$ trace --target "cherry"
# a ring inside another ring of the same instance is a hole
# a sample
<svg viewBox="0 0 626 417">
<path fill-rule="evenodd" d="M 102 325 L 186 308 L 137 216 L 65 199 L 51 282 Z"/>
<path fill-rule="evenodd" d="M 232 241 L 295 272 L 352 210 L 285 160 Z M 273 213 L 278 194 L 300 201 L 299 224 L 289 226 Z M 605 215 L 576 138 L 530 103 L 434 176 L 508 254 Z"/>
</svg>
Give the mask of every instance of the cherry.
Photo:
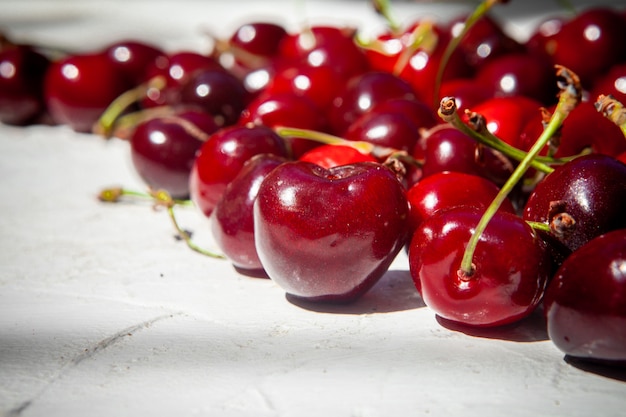
<svg viewBox="0 0 626 417">
<path fill-rule="evenodd" d="M 380 279 L 405 243 L 407 236 L 408 205 L 403 188 L 393 171 L 378 163 L 363 162 L 327 169 L 309 162 L 298 161 L 284 163 L 268 174 L 260 187 L 254 207 L 254 231 L 257 251 L 262 264 L 269 277 L 293 297 L 318 302 L 352 302 L 365 293 Z"/>
<path fill-rule="evenodd" d="M 399 98 L 393 98 L 385 100 L 373 106 L 370 112 L 385 113 L 397 113 L 409 118 L 418 130 L 431 128 L 438 124 L 439 120 L 429 105 L 416 99 L 406 98 L 401 97 Z"/>
<path fill-rule="evenodd" d="M 499 189 L 494 183 L 480 176 L 460 172 L 446 171 L 444 172 L 436 173 L 424 178 L 407 190 L 407 198 L 410 204 L 410 220 L 411 230 L 415 230 L 419 225 L 437 212 L 441 210 L 463 205 L 485 210 L 496 196 Z M 510 200 L 506 199 L 498 209 L 514 214 L 515 210 Z"/>
<path fill-rule="evenodd" d="M 247 104 L 248 95 L 241 81 L 231 74 L 223 70 L 207 69 L 199 69 L 189 76 L 189 78 L 181 85 L 179 95 L 179 103 L 189 105 L 193 105 L 214 116 L 221 126 L 226 126 L 234 124 L 238 121 L 241 113 Z"/>
<path fill-rule="evenodd" d="M 49 59 L 29 46 L 25 45 L 13 45 L 0 49 L 0 122 L 8 124 L 23 125 L 32 122 L 45 112 L 45 104 L 43 94 L 43 80 L 50 64 Z"/>
<path fill-rule="evenodd" d="M 259 21 L 254 21 L 243 24 L 236 29 L 229 39 L 229 46 L 244 51 L 248 54 L 261 57 L 272 57 L 279 54 L 279 46 L 282 40 L 288 35 L 286 29 L 281 25 L 273 22 Z"/>
<path fill-rule="evenodd" d="M 327 66 L 290 65 L 275 73 L 265 88 L 266 93 L 271 94 L 284 93 L 304 96 L 311 100 L 322 111 L 329 107 L 337 92 L 344 84 L 345 80 L 336 74 L 332 68 Z"/>
<path fill-rule="evenodd" d="M 236 125 L 219 129 L 204 142 L 198 152 L 192 168 L 189 185 L 191 198 L 202 213 L 208 218 L 221 198 L 226 187 L 239 172 L 247 160 L 258 154 L 268 153 L 283 157 L 289 157 L 289 153 L 284 140 L 271 129 L 265 126 L 241 126 Z"/>
<path fill-rule="evenodd" d="M 351 146 L 332 144 L 318 146 L 306 152 L 299 157 L 298 160 L 314 163 L 328 169 L 332 167 L 351 164 L 358 162 L 363 162 L 367 161 L 372 162 L 378 162 L 377 158 L 368 153 L 363 153 Z"/>
<path fill-rule="evenodd" d="M 417 126 L 407 117 L 400 113 L 370 111 L 361 116 L 351 124 L 343 136 L 349 140 L 368 142 L 382 147 L 386 147 L 402 151 L 411 151 L 417 143 L 421 136 Z"/>
<path fill-rule="evenodd" d="M 496 97 L 509 96 L 523 96 L 531 98 L 545 105 L 556 103 L 557 86 L 555 74 L 552 67 L 546 60 L 534 55 L 526 53 L 511 53 L 503 56 L 496 57 L 483 65 L 476 75 L 476 82 L 483 85 Z"/>
<path fill-rule="evenodd" d="M 521 96 L 509 96 L 507 97 L 494 97 L 479 104 L 470 109 L 471 111 L 481 115 L 485 118 L 487 128 L 491 133 L 507 143 L 519 148 L 520 136 L 529 121 L 539 115 L 542 103 L 532 98 Z M 534 141 L 538 136 L 531 138 Z"/>
<path fill-rule="evenodd" d="M 247 124 L 267 126 L 272 128 L 283 127 L 290 127 L 324 132 L 327 128 L 322 113 L 311 100 L 304 96 L 286 93 L 280 94 L 263 93 L 247 105 L 241 113 L 238 123 L 243 126 Z M 319 145 L 315 142 L 297 138 L 287 138 L 294 158 Z"/>
<path fill-rule="evenodd" d="M 203 112 L 195 111 L 183 111 L 171 116 L 151 119 L 141 123 L 136 127 L 130 139 L 131 157 L 134 168 L 147 185 L 155 190 L 164 189 L 174 198 L 185 198 L 189 196 L 189 179 L 196 155 L 204 140 L 219 128 L 211 116 Z"/>
<path fill-rule="evenodd" d="M 490 180 L 497 184 L 502 184 L 509 176 L 512 170 L 511 161 L 487 147 L 483 147 L 466 134 L 449 125 L 440 125 L 427 132 L 424 138 L 418 142 L 412 153 L 415 158 L 423 161 L 422 170 L 422 176 L 426 177 L 442 171 L 452 171 L 481 176 Z"/>
<path fill-rule="evenodd" d="M 626 365 L 626 229 L 619 229 L 594 238 L 582 246 L 563 262 L 546 291 L 544 303 L 548 334 L 556 346 L 568 356 L 611 364 Z"/>
<path fill-rule="evenodd" d="M 525 51 L 525 47 L 504 32 L 501 23 L 488 14 L 485 14 L 473 24 L 469 30 L 465 33 L 458 46 L 459 50 L 462 51 L 466 59 L 471 66 L 477 69 L 496 58 L 512 54 L 521 53 Z M 457 36 L 464 28 L 467 16 L 460 16 L 450 22 L 448 29 L 451 36 Z"/>
<path fill-rule="evenodd" d="M 552 231 L 551 235 L 556 238 L 570 251 L 576 250 L 595 237 L 613 230 L 626 227 L 626 217 L 622 214 L 626 213 L 626 165 L 609 156 L 600 154 L 590 154 L 577 158 L 558 167 L 538 183 L 529 197 L 523 213 L 524 220 L 543 223 L 550 227 Z"/>
<path fill-rule="evenodd" d="M 238 174 L 228 185 L 210 217 L 212 235 L 217 245 L 225 256 L 229 259 L 236 269 L 248 275 L 263 276 L 264 272 L 256 251 L 254 239 L 253 207 L 260 185 L 266 176 L 275 168 L 287 160 L 286 158 L 268 154 L 258 154 L 246 161 Z"/>
<path fill-rule="evenodd" d="M 327 26 L 313 26 L 302 29 L 299 33 L 290 34 L 282 39 L 279 48 L 281 56 L 300 65 L 307 65 L 316 67 L 325 66 L 332 68 L 338 77 L 345 79 L 358 75 L 369 70 L 369 65 L 365 56 L 354 40 L 355 29 Z"/>
<path fill-rule="evenodd" d="M 462 112 L 466 110 L 470 110 L 479 104 L 493 97 L 492 91 L 484 86 L 478 83 L 472 78 L 460 78 L 444 81 L 442 84 L 439 93 L 441 97 L 454 97 L 458 110 Z"/>
<path fill-rule="evenodd" d="M 377 105 L 388 100 L 401 98 L 406 99 L 416 99 L 415 94 L 411 86 L 405 81 L 390 73 L 370 71 L 353 78 L 339 91 L 328 110 L 328 114 L 331 131 L 340 137 L 354 121 Z"/>
<path fill-rule="evenodd" d="M 148 80 L 148 69 L 154 65 L 165 65 L 167 58 L 165 53 L 157 46 L 145 42 L 129 39 L 116 42 L 106 47 L 104 53 L 111 59 L 115 66 L 119 67 L 128 79 L 131 85 L 138 85 Z"/>
<path fill-rule="evenodd" d="M 594 81 L 590 94 L 590 99 L 595 100 L 600 95 L 611 95 L 621 102 L 626 104 L 626 62 L 623 63 L 615 64 L 605 73 L 597 77 Z"/>
<path fill-rule="evenodd" d="M 623 60 L 626 53 L 626 45 L 622 42 L 626 35 L 626 29 L 623 18 L 613 9 L 596 7 L 582 11 L 572 19 L 566 22 L 558 32 L 553 36 L 554 46 L 551 56 L 553 63 L 562 65 L 570 69 L 579 76 L 584 86 L 589 87 L 595 78 L 607 70 L 613 65 Z"/>
<path fill-rule="evenodd" d="M 166 86 L 163 90 L 153 89 L 149 91 L 146 99 L 141 102 L 144 107 L 153 107 L 168 104 L 177 103 L 179 100 L 179 91 L 182 85 L 184 85 L 195 72 L 199 70 L 220 70 L 225 71 L 221 64 L 213 57 L 190 51 L 179 51 L 168 55 L 163 59 L 157 59 L 146 70 L 148 79 L 159 76 L 166 80 Z"/>
<path fill-rule="evenodd" d="M 550 274 L 551 264 L 545 245 L 532 228 L 516 215 L 501 211 L 496 212 L 481 236 L 472 259 L 474 272 L 469 276 L 463 275 L 459 270 L 467 243 L 480 219 L 484 210 L 463 206 L 458 206 L 447 210 L 440 210 L 421 223 L 413 235 L 409 248 L 409 266 L 414 282 L 426 305 L 442 318 L 470 326 L 495 326 L 511 323 L 529 315 L 539 303 Z"/>
<path fill-rule="evenodd" d="M 560 31 L 567 20 L 562 16 L 550 16 L 540 21 L 524 45 L 527 51 L 532 54 L 536 55 L 542 59 L 545 59 L 551 62 L 551 57 L 554 53 L 556 46 L 556 42 L 553 37 Z"/>
<path fill-rule="evenodd" d="M 577 155 L 586 151 L 614 156 L 626 151 L 626 141 L 619 127 L 599 113 L 591 102 L 583 101 L 576 106 L 570 113 L 559 134 L 558 147 L 554 153 L 554 157 L 564 157 Z M 520 139 L 516 146 L 526 151 L 543 130 L 542 115 L 538 113 L 528 121 L 521 134 Z"/>
</svg>

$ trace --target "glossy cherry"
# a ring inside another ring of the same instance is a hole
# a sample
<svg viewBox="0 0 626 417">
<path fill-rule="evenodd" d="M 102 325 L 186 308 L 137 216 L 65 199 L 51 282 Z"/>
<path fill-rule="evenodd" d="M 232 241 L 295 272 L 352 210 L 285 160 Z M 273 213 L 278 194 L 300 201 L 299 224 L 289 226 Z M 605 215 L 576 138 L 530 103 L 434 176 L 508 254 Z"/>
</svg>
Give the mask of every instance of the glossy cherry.
<svg viewBox="0 0 626 417">
<path fill-rule="evenodd" d="M 461 206 L 446 210 L 440 210 L 420 225 L 414 233 L 409 249 L 409 265 L 414 282 L 426 305 L 442 318 L 466 325 L 477 326 L 495 326 L 511 323 L 529 315 L 539 304 L 551 272 L 551 263 L 545 245 L 532 228 L 517 216 L 504 212 L 496 212 L 481 237 L 473 257 L 473 275 L 467 276 L 459 272 L 466 245 L 484 210 Z"/>
<path fill-rule="evenodd" d="M 563 262 L 546 291 L 544 303 L 548 334 L 553 343 L 562 351 L 569 356 L 586 360 L 599 361 L 608 364 L 626 366 L 626 229 L 620 229 L 596 237 L 581 247 Z"/>
<path fill-rule="evenodd" d="M 410 204 L 410 221 L 411 229 L 414 230 L 423 222 L 439 211 L 458 206 L 469 206 L 484 210 L 489 206 L 497 194 L 499 189 L 494 183 L 480 176 L 460 172 L 447 171 L 436 173 L 424 178 L 407 190 L 407 198 Z M 510 200 L 506 199 L 498 209 L 514 214 L 515 210 Z"/>
<path fill-rule="evenodd" d="M 197 111 L 182 111 L 169 116 L 159 117 L 140 123 L 135 129 L 130 138 L 131 157 L 134 168 L 146 184 L 154 190 L 164 189 L 174 198 L 187 198 L 189 194 L 189 179 L 196 155 L 204 140 L 217 130 L 218 126 L 209 114 Z"/>
<path fill-rule="evenodd" d="M 0 49 L 0 122 L 8 124 L 21 125 L 31 123 L 45 111 L 45 106 L 43 90 L 43 81 L 50 62 L 48 58 L 26 45 L 11 45 Z"/>
<path fill-rule="evenodd" d="M 279 46 L 282 40 L 288 35 L 286 29 L 280 24 L 274 22 L 264 21 L 251 21 L 238 27 L 231 36 L 228 41 L 230 46 L 244 51 L 255 56 L 268 58 L 279 54 Z"/>
<path fill-rule="evenodd" d="M 165 65 L 167 58 L 166 53 L 156 46 L 146 42 L 130 39 L 115 42 L 106 47 L 104 52 L 114 64 L 115 66 L 119 67 L 129 80 L 131 85 L 138 85 L 148 80 L 149 75 L 148 73 L 150 68 L 155 65 Z"/>
<path fill-rule="evenodd" d="M 226 126 L 231 125 L 237 122 L 248 101 L 248 94 L 240 80 L 233 75 L 223 70 L 209 69 L 200 69 L 189 75 L 189 78 L 180 86 L 179 97 L 179 104 L 193 105 L 214 116 L 221 126 Z"/>
<path fill-rule="evenodd" d="M 364 141 L 378 146 L 390 148 L 402 151 L 410 151 L 414 148 L 421 136 L 419 127 L 413 123 L 411 119 L 400 113 L 372 111 L 362 115 L 350 125 L 344 135 L 345 139 L 356 141 Z"/>
<path fill-rule="evenodd" d="M 575 251 L 593 238 L 610 231 L 626 227 L 626 165 L 609 156 L 600 154 L 589 154 L 575 159 L 560 166 L 538 183 L 529 198 L 523 213 L 523 219 L 548 224 L 553 230 L 552 236 L 557 238 L 569 251 Z"/>
<path fill-rule="evenodd" d="M 220 199 L 227 185 L 232 181 L 242 168 L 246 161 L 254 155 L 268 153 L 283 157 L 290 157 L 285 141 L 270 128 L 263 126 L 239 126 L 235 125 L 218 130 L 201 146 L 195 159 L 190 178 L 190 192 L 192 200 L 203 214 L 208 218 Z"/>
<path fill-rule="evenodd" d="M 225 256 L 229 259 L 236 269 L 248 275 L 263 276 L 264 272 L 256 250 L 254 238 L 253 207 L 262 180 L 275 168 L 288 160 L 285 158 L 270 154 L 260 154 L 252 157 L 246 162 L 239 173 L 228 185 L 210 217 L 212 235 L 217 245 Z"/>
<path fill-rule="evenodd" d="M 111 102 L 124 92 L 129 89 L 130 85 L 125 75 L 118 66 L 114 65 L 106 54 L 99 53 L 95 54 L 84 54 L 68 56 L 52 63 L 47 71 L 44 83 L 44 94 L 46 105 L 55 123 L 67 125 L 76 131 L 83 132 L 90 132 L 94 124 Z"/>
<path fill-rule="evenodd" d="M 351 302 L 365 293 L 380 279 L 405 243 L 407 236 L 408 205 L 402 186 L 390 169 L 377 163 L 364 162 L 327 169 L 313 163 L 298 161 L 283 164 L 271 172 L 264 180 L 258 193 L 254 208 L 255 237 L 257 251 L 262 264 L 269 277 L 293 297 L 320 302 Z"/>
<path fill-rule="evenodd" d="M 328 110 L 328 115 L 331 131 L 341 136 L 355 120 L 382 102 L 393 99 L 417 99 L 411 86 L 405 81 L 390 73 L 371 71 L 352 78 L 337 94 Z"/>
<path fill-rule="evenodd" d="M 352 164 L 358 162 L 363 162 L 367 161 L 372 162 L 379 162 L 376 158 L 370 154 L 364 153 L 350 146 L 340 145 L 321 145 L 306 152 L 298 158 L 299 160 L 314 163 L 328 169 L 337 166 Z"/>
</svg>

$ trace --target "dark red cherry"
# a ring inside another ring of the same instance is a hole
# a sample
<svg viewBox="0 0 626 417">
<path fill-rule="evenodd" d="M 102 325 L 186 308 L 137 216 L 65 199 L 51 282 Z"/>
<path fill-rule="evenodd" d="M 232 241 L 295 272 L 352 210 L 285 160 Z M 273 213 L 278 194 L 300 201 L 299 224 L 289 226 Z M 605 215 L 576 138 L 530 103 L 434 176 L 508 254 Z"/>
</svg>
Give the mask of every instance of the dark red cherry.
<svg viewBox="0 0 626 417">
<path fill-rule="evenodd" d="M 500 211 L 494 215 L 480 239 L 472 259 L 474 273 L 469 276 L 459 273 L 465 248 L 484 211 L 463 206 L 440 211 L 421 223 L 414 234 L 409 248 L 409 267 L 415 284 L 427 306 L 444 319 L 471 326 L 494 326 L 508 324 L 519 320 L 533 312 L 541 299 L 552 268 L 545 245 L 529 225 L 516 215 Z"/>
<path fill-rule="evenodd" d="M 447 171 L 436 173 L 424 178 L 407 190 L 407 198 L 410 204 L 410 221 L 411 229 L 415 230 L 421 223 L 439 211 L 462 205 L 469 206 L 484 210 L 488 207 L 499 192 L 499 188 L 492 182 L 483 177 L 459 172 Z M 506 199 L 498 209 L 514 214 L 515 210 L 510 200 Z"/>
<path fill-rule="evenodd" d="M 196 111 L 184 111 L 171 116 L 155 118 L 138 124 L 130 138 L 131 156 L 134 168 L 146 184 L 153 189 L 165 189 L 173 198 L 187 198 L 189 194 L 189 177 L 197 152 L 206 138 L 218 129 L 211 116 L 205 113 Z"/>
<path fill-rule="evenodd" d="M 589 96 L 591 101 L 596 101 L 599 95 L 604 95 L 606 96 L 611 95 L 623 104 L 626 103 L 626 62 L 622 63 L 616 64 L 611 67 L 608 72 L 597 77 L 594 82 Z"/>
<path fill-rule="evenodd" d="M 352 164 L 358 162 L 363 162 L 367 161 L 372 162 L 379 162 L 376 158 L 369 154 L 363 153 L 353 147 L 344 145 L 321 145 L 306 152 L 298 158 L 299 160 L 314 163 L 327 169 L 338 166 Z"/>
<path fill-rule="evenodd" d="M 351 79 L 337 94 L 328 110 L 328 116 L 331 129 L 334 133 L 341 136 L 354 121 L 377 105 L 388 100 L 400 98 L 414 100 L 416 96 L 411 86 L 405 81 L 390 73 L 382 72 L 367 72 Z"/>
<path fill-rule="evenodd" d="M 508 96 L 525 96 L 538 101 L 545 105 L 556 103 L 557 93 L 557 78 L 553 67 L 546 60 L 534 55 L 526 53 L 512 53 L 494 58 L 483 65 L 476 75 L 476 82 L 490 90 L 492 95 L 497 97 Z"/>
<path fill-rule="evenodd" d="M 508 178 L 513 168 L 510 160 L 505 157 L 494 152 L 491 148 L 479 146 L 475 140 L 452 126 L 441 125 L 432 129 L 419 141 L 412 154 L 418 160 L 423 160 L 422 176 L 427 177 L 436 173 L 446 171 L 453 171 L 480 176 L 488 179 L 499 185 L 503 184 Z"/>
<path fill-rule="evenodd" d="M 259 21 L 253 21 L 239 26 L 231 36 L 229 40 L 230 46 L 240 49 L 250 54 L 262 57 L 271 57 L 279 53 L 279 47 L 280 43 L 287 34 L 286 29 L 281 25 L 273 22 Z"/>
<path fill-rule="evenodd" d="M 161 90 L 153 89 L 149 91 L 147 97 L 142 103 L 144 107 L 152 107 L 167 104 L 177 103 L 180 99 L 179 94 L 180 89 L 190 78 L 196 71 L 203 70 L 220 70 L 225 71 L 219 62 L 213 57 L 190 51 L 178 51 L 167 56 L 166 59 L 157 59 L 147 70 L 148 78 L 153 78 L 157 76 L 163 77 L 166 82 L 165 88 Z"/>
<path fill-rule="evenodd" d="M 189 76 L 188 80 L 180 87 L 180 104 L 193 105 L 214 116 L 221 126 L 227 126 L 236 123 L 247 103 L 248 95 L 241 81 L 233 75 L 223 70 L 207 69 L 200 69 Z"/>
<path fill-rule="evenodd" d="M 563 262 L 547 289 L 545 296 L 544 303 L 548 334 L 553 343 L 563 352 L 571 357 L 617 365 L 626 366 L 626 229 L 620 229 L 596 237 L 581 247 Z"/>
<path fill-rule="evenodd" d="M 370 112 L 387 113 L 397 113 L 402 115 L 411 120 L 418 130 L 423 129 L 428 129 L 437 125 L 440 121 L 439 119 L 432 110 L 430 106 L 416 99 L 399 97 L 385 100 L 373 106 Z"/>
<path fill-rule="evenodd" d="M 614 9 L 595 7 L 583 11 L 565 23 L 559 32 L 553 36 L 554 48 L 552 55 L 552 62 L 567 67 L 579 76 L 584 86 L 589 87 L 597 76 L 609 70 L 611 66 L 623 60 L 626 54 L 626 45 L 623 41 L 626 37 L 626 29 L 623 18 Z"/>
<path fill-rule="evenodd" d="M 236 269 L 250 275 L 263 276 L 263 268 L 257 254 L 254 239 L 253 207 L 260 185 L 268 173 L 288 159 L 270 154 L 260 154 L 252 157 L 245 163 L 238 174 L 228 185 L 210 217 L 212 235 L 217 245 L 225 256 L 229 259 Z"/>
<path fill-rule="evenodd" d="M 205 216 L 209 217 L 222 195 L 227 185 L 239 172 L 247 160 L 255 155 L 266 153 L 289 158 L 289 153 L 284 140 L 269 127 L 257 125 L 241 126 L 235 125 L 218 130 L 202 144 L 194 162 L 190 179 L 190 192 L 192 200 Z"/>
<path fill-rule="evenodd" d="M 463 53 L 468 63 L 475 68 L 480 68 L 486 63 L 496 58 L 510 54 L 517 53 L 521 53 L 525 51 L 524 46 L 507 34 L 502 28 L 502 24 L 490 15 L 485 15 L 476 21 L 467 33 L 463 36 L 458 47 Z M 458 36 L 464 28 L 467 16 L 461 16 L 451 21 L 448 29 L 451 36 Z"/>
<path fill-rule="evenodd" d="M 161 65 L 165 65 L 167 58 L 165 53 L 159 47 L 145 42 L 130 39 L 116 42 L 105 48 L 105 53 L 113 62 L 118 67 L 124 72 L 129 81 L 133 85 L 138 85 L 148 80 L 148 70 L 154 65 L 159 65 L 156 61 L 161 61 Z"/>
<path fill-rule="evenodd" d="M 448 80 L 442 83 L 439 93 L 439 98 L 448 97 L 454 97 L 458 111 L 462 113 L 467 109 L 470 110 L 479 104 L 493 97 L 492 91 L 489 89 L 478 83 L 472 78 L 460 78 L 456 79 Z"/>
<path fill-rule="evenodd" d="M 398 113 L 372 111 L 362 115 L 350 125 L 344 135 L 345 139 L 356 141 L 364 141 L 378 146 L 385 147 L 402 151 L 410 151 L 414 148 L 421 136 L 419 129 L 410 119 L 402 114 Z"/>
<path fill-rule="evenodd" d="M 27 45 L 15 45 L 0 49 L 0 122 L 8 124 L 21 125 L 32 122 L 45 111 L 45 106 L 43 90 L 43 80 L 50 64 L 50 60 Z"/>
<path fill-rule="evenodd" d="M 523 214 L 525 220 L 548 224 L 553 230 L 552 236 L 562 243 L 570 251 L 575 251 L 593 238 L 610 231 L 626 227 L 626 165 L 609 156 L 600 154 L 589 154 L 575 159 L 560 166 L 538 183 L 528 199 Z"/>
<path fill-rule="evenodd" d="M 64 124 L 79 132 L 90 132 L 94 124 L 112 101 L 131 87 L 122 71 L 109 58 L 106 54 L 99 53 L 97 54 L 84 54 L 68 56 L 52 63 L 47 72 L 44 82 L 44 94 L 47 107 L 54 121 L 59 124 Z"/>
<path fill-rule="evenodd" d="M 526 50 L 530 53 L 536 55 L 541 58 L 550 61 L 556 47 L 555 35 L 560 31 L 567 20 L 564 16 L 550 16 L 540 21 L 525 43 Z"/>
</svg>

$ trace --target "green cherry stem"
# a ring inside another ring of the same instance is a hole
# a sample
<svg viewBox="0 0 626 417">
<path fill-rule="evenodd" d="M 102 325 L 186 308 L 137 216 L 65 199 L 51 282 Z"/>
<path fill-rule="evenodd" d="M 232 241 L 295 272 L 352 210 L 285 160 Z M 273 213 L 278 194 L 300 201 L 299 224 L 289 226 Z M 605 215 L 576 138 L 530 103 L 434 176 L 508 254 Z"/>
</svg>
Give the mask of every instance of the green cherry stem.
<svg viewBox="0 0 626 417">
<path fill-rule="evenodd" d="M 445 121 L 477 141 L 517 161 L 523 160 L 528 153 L 510 145 L 484 129 L 474 130 L 462 120 L 458 114 L 454 97 L 444 97 L 441 101 L 438 111 L 439 116 Z M 532 167 L 544 173 L 549 173 L 554 170 L 547 163 L 561 163 L 565 160 L 558 160 L 553 158 L 537 156 L 530 163 Z"/>
<path fill-rule="evenodd" d="M 483 214 L 467 244 L 458 274 L 459 278 L 465 280 L 470 280 L 474 273 L 473 256 L 478 243 L 488 224 L 510 192 L 532 165 L 532 161 L 547 144 L 550 139 L 558 130 L 571 111 L 581 101 L 582 90 L 578 77 L 565 67 L 557 66 L 557 73 L 565 79 L 565 83 L 559 84 L 560 89 L 559 102 L 548 124 L 542 133 L 502 187 L 494 199 Z"/>
<path fill-rule="evenodd" d="M 163 190 L 150 190 L 147 193 L 130 190 L 118 187 L 103 189 L 98 195 L 98 199 L 103 202 L 112 203 L 120 202 L 124 197 L 139 198 L 152 201 L 155 208 L 165 208 L 179 238 L 184 241 L 189 248 L 194 251 L 203 255 L 218 259 L 225 259 L 224 255 L 215 253 L 202 248 L 193 241 L 190 233 L 182 228 L 178 222 L 174 209 L 175 206 L 193 206 L 193 202 L 189 200 L 173 199 L 167 191 Z"/>
<path fill-rule="evenodd" d="M 452 55 L 464 37 L 479 19 L 483 17 L 494 5 L 505 2 L 502 0 L 483 0 L 465 20 L 462 31 L 452 38 L 446 47 L 442 56 L 435 80 L 435 93 L 433 98 L 435 106 L 436 106 L 439 100 L 439 92 L 443 79 L 444 72 L 449 61 Z"/>
<path fill-rule="evenodd" d="M 401 26 L 400 25 L 393 16 L 391 4 L 390 0 L 371 0 L 371 3 L 375 11 L 384 18 L 388 25 L 391 32 L 396 33 L 400 30 Z"/>
</svg>

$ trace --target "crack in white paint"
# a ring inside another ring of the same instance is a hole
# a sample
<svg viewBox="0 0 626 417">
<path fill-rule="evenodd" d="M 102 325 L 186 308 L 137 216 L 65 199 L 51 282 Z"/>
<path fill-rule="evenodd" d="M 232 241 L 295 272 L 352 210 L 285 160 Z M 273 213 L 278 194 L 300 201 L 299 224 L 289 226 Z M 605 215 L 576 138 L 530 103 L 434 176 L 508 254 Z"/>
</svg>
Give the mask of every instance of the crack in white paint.
<svg viewBox="0 0 626 417">
<path fill-rule="evenodd" d="M 100 341 L 91 347 L 87 348 L 83 351 L 75 356 L 65 365 L 61 369 L 41 390 L 29 399 L 24 401 L 20 404 L 7 412 L 4 417 L 18 417 L 49 389 L 54 383 L 62 378 L 66 374 L 85 360 L 90 358 L 127 337 L 132 335 L 137 332 L 147 328 L 160 321 L 180 316 L 185 313 L 178 312 L 158 316 L 154 318 L 126 328 Z"/>
</svg>

